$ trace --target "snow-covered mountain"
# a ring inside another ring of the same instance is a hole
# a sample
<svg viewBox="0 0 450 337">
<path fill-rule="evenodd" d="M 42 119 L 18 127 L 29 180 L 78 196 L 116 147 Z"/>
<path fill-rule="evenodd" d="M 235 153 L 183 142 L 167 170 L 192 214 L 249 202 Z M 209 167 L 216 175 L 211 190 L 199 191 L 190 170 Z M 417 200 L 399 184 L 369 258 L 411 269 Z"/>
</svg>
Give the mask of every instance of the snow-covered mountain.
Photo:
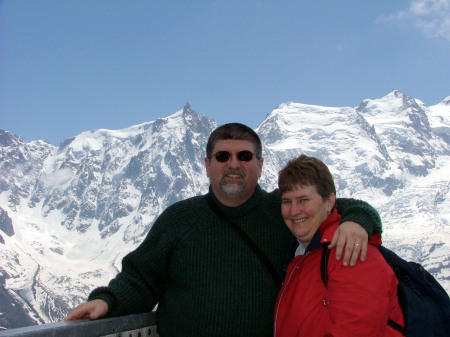
<svg viewBox="0 0 450 337">
<path fill-rule="evenodd" d="M 106 284 L 119 270 L 122 257 L 140 243 L 161 211 L 177 200 L 206 192 L 209 184 L 203 163 L 207 138 L 217 125 L 213 120 L 198 114 L 187 105 L 183 109 L 165 118 L 119 130 L 98 130 L 86 132 L 67 140 L 58 147 L 42 141 L 23 142 L 22 138 L 0 129 L 0 327 L 9 328 L 38 323 L 58 321 L 73 307 L 86 299 L 88 293 L 95 287 Z M 340 196 L 367 200 L 380 212 L 384 227 L 383 242 L 404 257 L 422 263 L 450 293 L 450 97 L 431 107 L 398 91 L 393 91 L 383 98 L 365 100 L 357 107 L 322 107 L 290 102 L 282 104 L 268 115 L 256 130 L 263 140 L 264 168 L 260 183 L 267 190 L 275 189 L 278 172 L 287 160 L 302 153 L 317 156 L 326 162 L 334 175 Z"/>
</svg>

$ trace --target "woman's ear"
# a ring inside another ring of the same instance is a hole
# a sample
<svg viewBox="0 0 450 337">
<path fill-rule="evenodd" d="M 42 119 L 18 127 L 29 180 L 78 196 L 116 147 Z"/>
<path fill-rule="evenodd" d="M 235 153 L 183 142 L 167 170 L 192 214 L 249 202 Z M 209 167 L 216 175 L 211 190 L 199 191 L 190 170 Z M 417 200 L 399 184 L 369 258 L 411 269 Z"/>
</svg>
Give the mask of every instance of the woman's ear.
<svg viewBox="0 0 450 337">
<path fill-rule="evenodd" d="M 336 202 L 336 195 L 333 193 L 331 193 L 327 200 L 327 211 L 328 211 L 330 215 L 335 206 Z"/>
</svg>

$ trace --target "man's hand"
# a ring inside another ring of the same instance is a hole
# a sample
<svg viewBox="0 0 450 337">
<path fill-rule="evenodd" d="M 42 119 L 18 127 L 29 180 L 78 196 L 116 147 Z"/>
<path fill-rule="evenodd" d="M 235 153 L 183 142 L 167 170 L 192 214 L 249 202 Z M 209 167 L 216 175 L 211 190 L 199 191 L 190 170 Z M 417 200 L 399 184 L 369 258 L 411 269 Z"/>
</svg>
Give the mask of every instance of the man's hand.
<svg viewBox="0 0 450 337">
<path fill-rule="evenodd" d="M 353 266 L 356 264 L 357 259 L 360 253 L 360 260 L 364 262 L 367 252 L 368 238 L 368 234 L 366 230 L 356 222 L 346 221 L 339 226 L 339 227 L 335 232 L 330 245 L 329 246 L 330 249 L 336 247 L 336 259 L 340 260 L 344 246 L 345 248 L 343 262 L 344 267 L 348 265 Z"/>
<path fill-rule="evenodd" d="M 95 299 L 97 300 L 90 301 L 77 306 L 74 310 L 69 313 L 65 319 L 66 321 L 71 320 L 80 319 L 84 319 L 88 318 L 94 320 L 103 316 L 108 312 L 108 306 L 106 302 L 100 299 Z"/>
</svg>

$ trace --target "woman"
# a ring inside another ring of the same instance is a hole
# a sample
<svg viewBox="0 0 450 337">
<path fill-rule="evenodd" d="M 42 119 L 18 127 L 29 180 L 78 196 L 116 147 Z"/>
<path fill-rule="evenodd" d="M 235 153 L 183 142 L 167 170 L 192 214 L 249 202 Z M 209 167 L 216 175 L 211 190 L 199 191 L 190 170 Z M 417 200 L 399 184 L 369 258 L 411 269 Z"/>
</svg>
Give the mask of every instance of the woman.
<svg viewBox="0 0 450 337">
<path fill-rule="evenodd" d="M 278 182 L 282 197 L 281 212 L 286 224 L 299 243 L 295 257 L 289 265 L 283 285 L 279 293 L 275 311 L 274 324 L 274 337 L 313 336 L 403 336 L 398 332 L 386 324 L 389 318 L 403 326 L 403 317 L 397 295 L 397 280 L 393 272 L 375 246 L 381 244 L 381 237 L 377 235 L 373 237 L 368 248 L 366 261 L 353 267 L 346 267 L 334 258 L 330 258 L 328 264 L 328 283 L 326 288 L 321 278 L 320 265 L 324 243 L 330 242 L 334 232 L 339 227 L 340 215 L 335 208 L 336 192 L 332 176 L 326 165 L 316 158 L 302 155 L 287 164 L 280 172 Z M 335 248 L 331 252 L 331 257 L 335 256 Z"/>
</svg>

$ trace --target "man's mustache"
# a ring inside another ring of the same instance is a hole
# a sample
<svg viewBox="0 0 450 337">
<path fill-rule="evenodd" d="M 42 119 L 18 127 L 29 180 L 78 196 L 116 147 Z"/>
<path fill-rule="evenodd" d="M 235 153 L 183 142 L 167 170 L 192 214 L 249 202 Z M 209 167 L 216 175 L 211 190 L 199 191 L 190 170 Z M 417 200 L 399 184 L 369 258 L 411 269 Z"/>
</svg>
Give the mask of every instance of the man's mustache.
<svg viewBox="0 0 450 337">
<path fill-rule="evenodd" d="M 224 177 L 228 175 L 239 175 L 243 178 L 245 178 L 245 172 L 239 169 L 227 169 L 224 173 L 223 175 Z"/>
</svg>

